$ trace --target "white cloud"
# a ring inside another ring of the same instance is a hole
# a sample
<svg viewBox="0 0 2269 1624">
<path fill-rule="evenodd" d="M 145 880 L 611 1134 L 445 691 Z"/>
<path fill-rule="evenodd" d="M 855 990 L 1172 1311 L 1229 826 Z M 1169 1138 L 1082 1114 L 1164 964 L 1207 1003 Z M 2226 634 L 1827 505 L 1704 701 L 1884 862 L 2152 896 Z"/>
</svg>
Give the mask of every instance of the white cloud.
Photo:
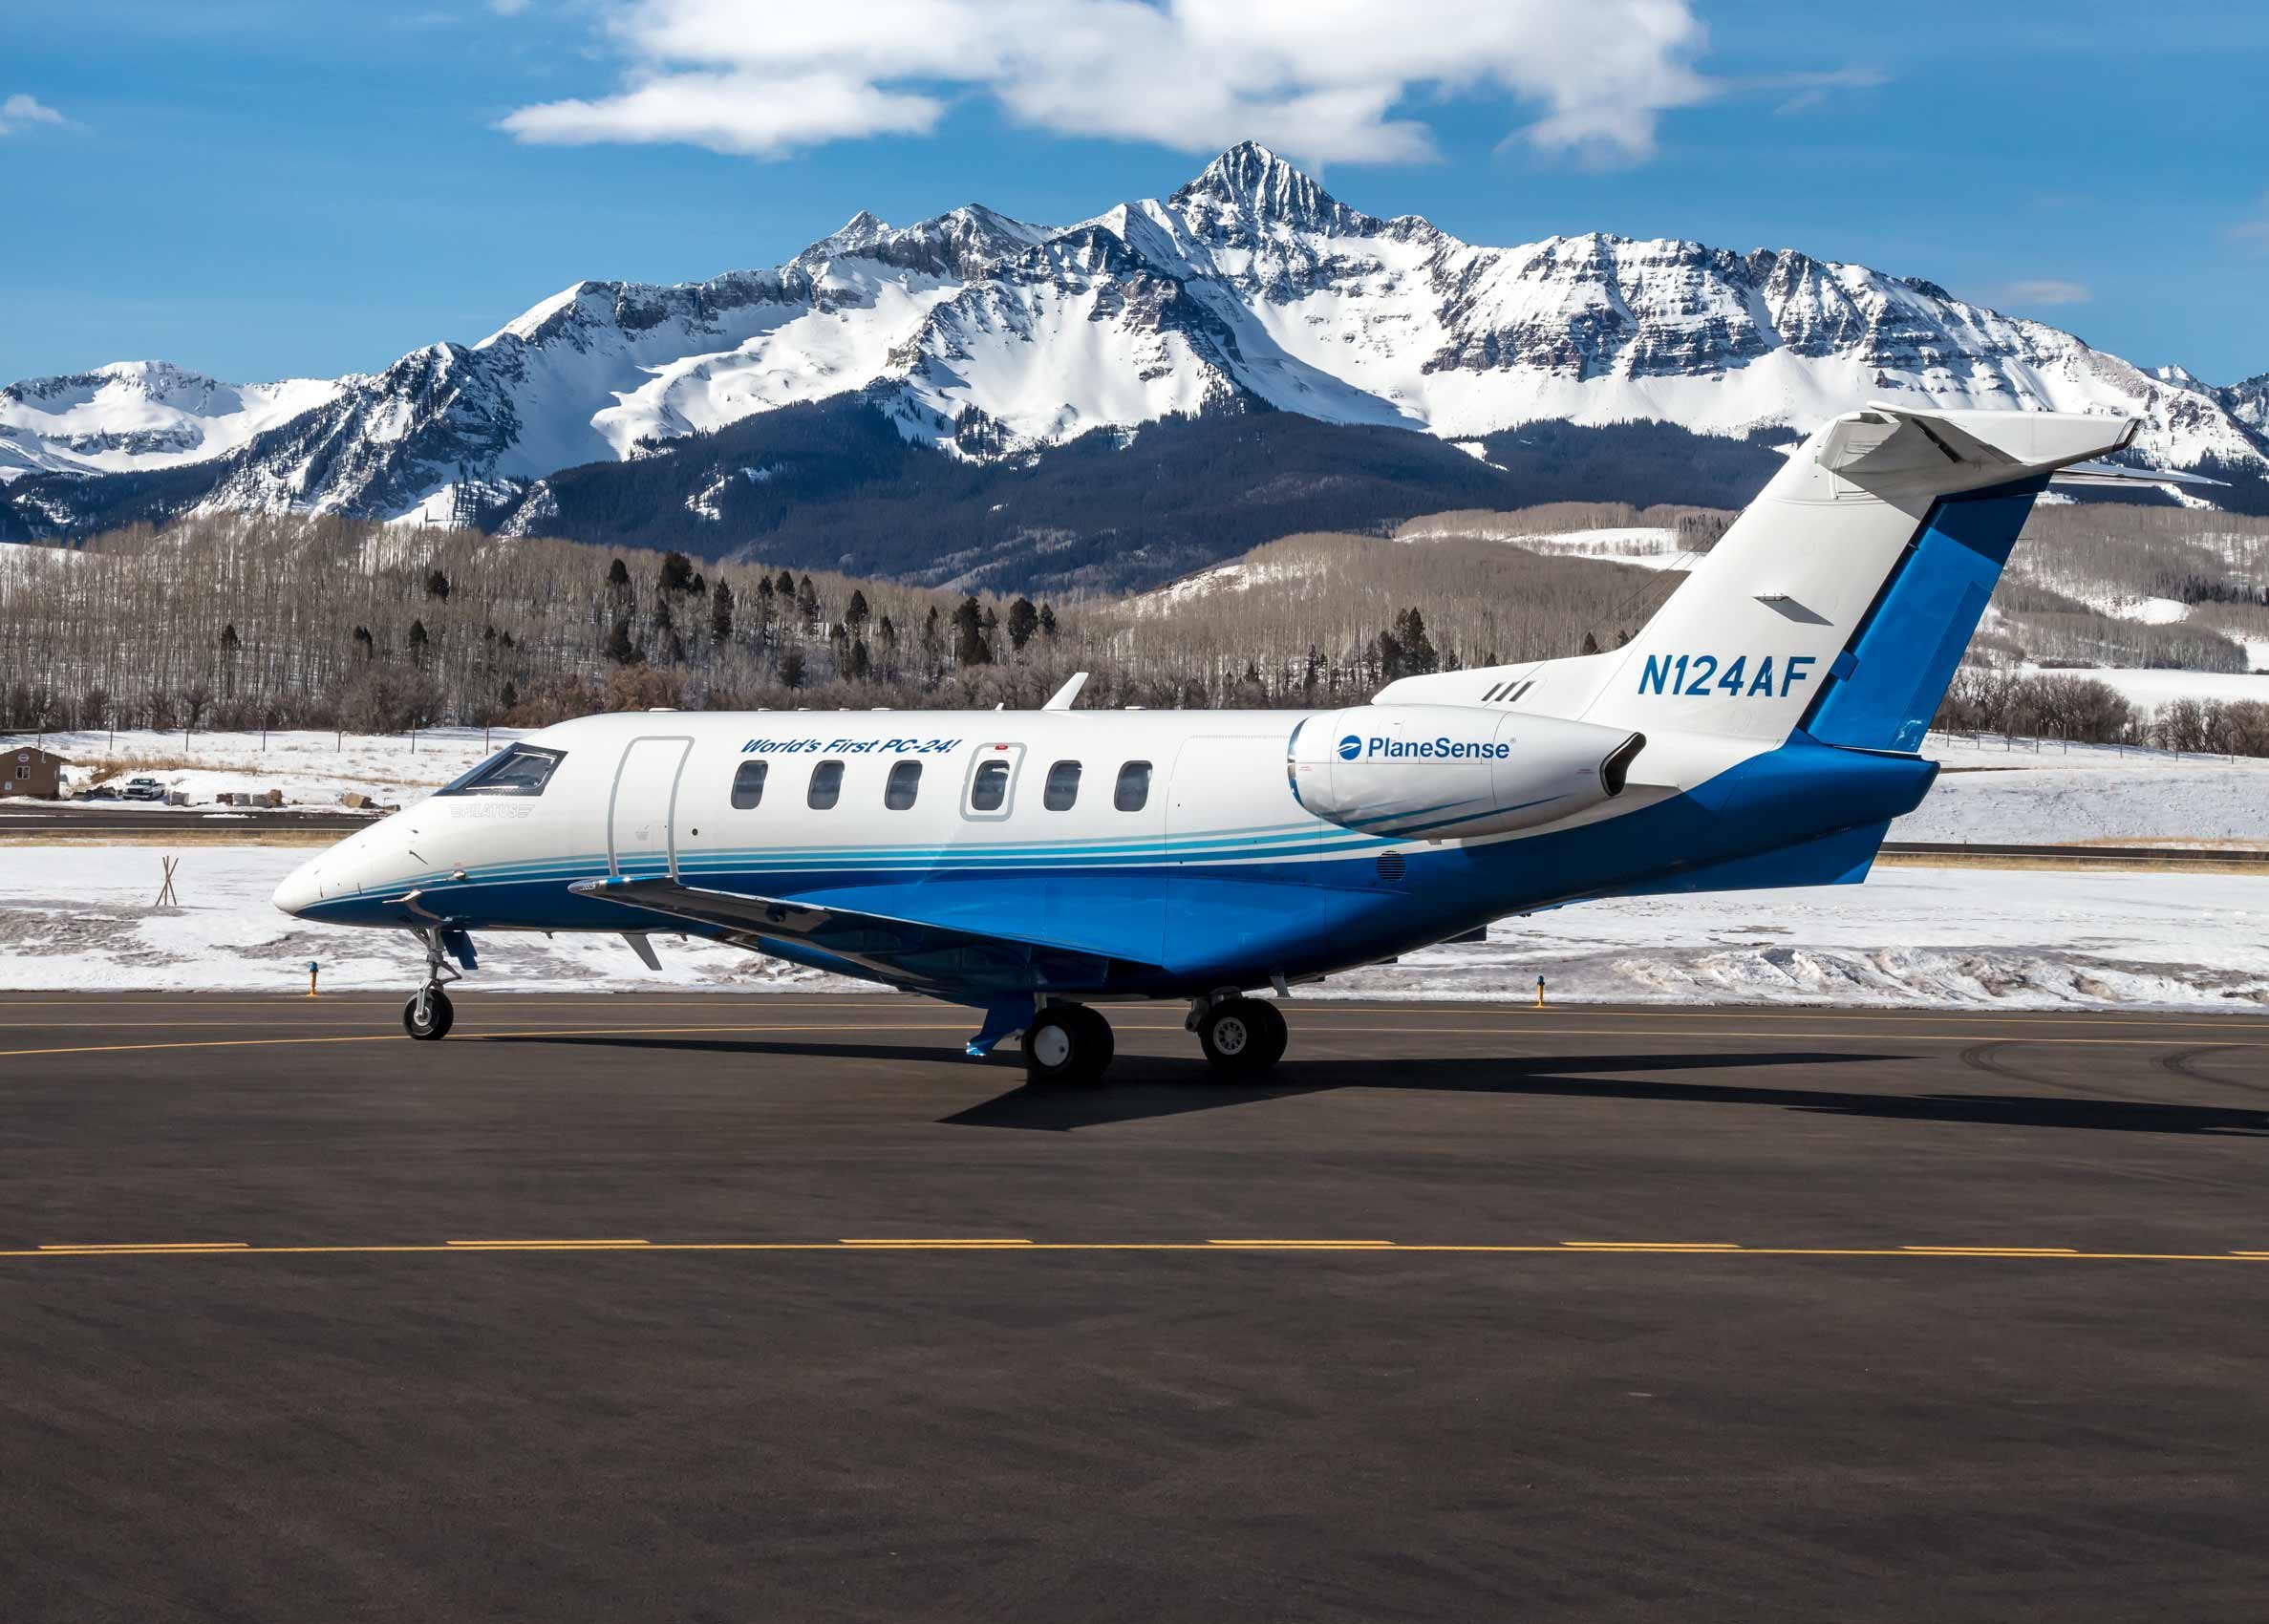
<svg viewBox="0 0 2269 1624">
<path fill-rule="evenodd" d="M 2048 278 L 2016 280 L 2003 285 L 1996 295 L 2001 302 L 2016 306 L 2047 307 L 2082 304 L 2091 301 L 2092 292 L 2086 285 L 2068 280 Z"/>
<path fill-rule="evenodd" d="M 502 121 L 519 139 L 543 142 L 685 141 L 728 153 L 771 157 L 831 139 L 931 130 L 954 97 L 989 96 L 1016 121 L 1058 133 L 1147 141 L 1192 152 L 1217 151 L 1250 136 L 1307 161 L 1420 161 L 1435 155 L 1431 129 L 1406 110 L 1414 97 L 1444 94 L 1501 99 L 1532 148 L 1629 161 L 1651 155 L 1660 114 L 1708 98 L 1713 87 L 1691 66 L 1706 37 L 1687 0 L 837 0 L 817 6 L 752 7 L 739 0 L 610 0 L 606 32 L 627 64 L 616 94 L 524 107 Z"/>
<path fill-rule="evenodd" d="M 21 93 L 10 95 L 0 105 L 0 135 L 10 134 L 13 127 L 36 123 L 63 125 L 69 122 L 58 111 L 42 103 L 32 96 Z"/>
<path fill-rule="evenodd" d="M 2264 193 L 2252 216 L 2237 223 L 2229 228 L 2229 235 L 2236 241 L 2249 245 L 2258 249 L 2269 251 L 2269 193 Z"/>
<path fill-rule="evenodd" d="M 1745 81 L 1742 88 L 1787 93 L 1774 110 L 1777 116 L 1788 116 L 1810 111 L 1828 103 L 1835 91 L 1878 88 L 1887 83 L 1890 76 L 1878 68 L 1849 67 L 1829 71 L 1789 73 Z"/>
</svg>

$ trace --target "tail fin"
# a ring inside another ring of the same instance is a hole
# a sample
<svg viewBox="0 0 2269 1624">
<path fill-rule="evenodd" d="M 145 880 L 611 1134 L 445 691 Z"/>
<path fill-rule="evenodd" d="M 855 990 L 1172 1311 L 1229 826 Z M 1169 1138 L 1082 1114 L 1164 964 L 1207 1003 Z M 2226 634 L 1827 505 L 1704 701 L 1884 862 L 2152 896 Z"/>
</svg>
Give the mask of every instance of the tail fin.
<svg viewBox="0 0 2269 1624">
<path fill-rule="evenodd" d="M 1901 752 L 1917 749 L 2037 496 L 2057 469 L 2127 447 L 2140 421 L 2102 416 L 1990 411 L 1925 412 L 1873 404 L 1832 420 L 1807 440 L 1632 642 L 1581 715 L 1584 720 L 1641 730 L 1674 730 L 1778 742 L 1800 726 L 1823 743 Z"/>
</svg>

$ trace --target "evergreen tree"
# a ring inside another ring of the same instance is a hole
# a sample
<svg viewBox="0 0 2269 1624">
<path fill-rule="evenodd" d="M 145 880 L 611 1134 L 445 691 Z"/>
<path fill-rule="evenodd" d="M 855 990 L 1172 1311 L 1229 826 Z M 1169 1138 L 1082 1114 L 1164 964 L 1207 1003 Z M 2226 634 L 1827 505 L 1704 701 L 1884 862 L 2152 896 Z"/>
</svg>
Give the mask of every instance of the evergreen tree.
<svg viewBox="0 0 2269 1624">
<path fill-rule="evenodd" d="M 1038 612 L 1038 630 L 1046 639 L 1053 640 L 1058 637 L 1060 630 L 1059 623 L 1051 605 L 1043 602 Z"/>
<path fill-rule="evenodd" d="M 610 588 L 627 588 L 631 582 L 625 561 L 618 557 L 612 560 L 607 574 L 606 583 Z"/>
<path fill-rule="evenodd" d="M 691 560 L 681 552 L 672 551 L 665 554 L 659 572 L 659 585 L 662 591 L 683 593 L 692 590 L 694 573 Z"/>
<path fill-rule="evenodd" d="M 820 622 L 820 607 L 816 589 L 810 576 L 805 573 L 796 587 L 796 604 L 805 630 L 816 630 Z"/>
<path fill-rule="evenodd" d="M 793 600 L 796 590 L 796 582 L 791 572 L 784 568 L 779 572 L 774 584 L 774 588 L 779 597 L 783 600 Z"/>
<path fill-rule="evenodd" d="M 1587 630 L 1582 640 L 1580 653 L 1586 655 L 1595 654 L 1601 652 L 1598 640 L 1595 632 Z"/>
<path fill-rule="evenodd" d="M 782 687 L 792 691 L 802 687 L 805 671 L 805 661 L 801 646 L 792 644 L 782 652 L 779 665 L 779 679 Z"/>
<path fill-rule="evenodd" d="M 375 658 L 375 644 L 373 636 L 367 627 L 356 625 L 352 635 L 352 644 L 356 654 L 365 659 Z"/>
<path fill-rule="evenodd" d="M 1038 612 L 1028 597 L 1018 596 L 1011 606 L 1007 618 L 1007 630 L 1014 651 L 1020 654 L 1039 625 Z"/>
<path fill-rule="evenodd" d="M 424 584 L 427 597 L 446 602 L 451 592 L 451 585 L 446 574 L 442 569 L 436 567 L 430 571 Z"/>
<path fill-rule="evenodd" d="M 720 645 L 730 642 L 734 632 L 735 596 L 728 582 L 721 577 L 713 589 L 711 607 L 711 630 L 714 640 Z"/>
<path fill-rule="evenodd" d="M 939 610 L 936 605 L 931 603 L 921 633 L 920 648 L 926 669 L 933 673 L 942 663 L 945 652 L 945 642 Z"/>
<path fill-rule="evenodd" d="M 1402 652 L 1404 674 L 1425 674 L 1439 670 L 1440 661 L 1419 609 L 1414 606 L 1405 609 L 1397 619 L 1394 629 L 1395 639 Z"/>
<path fill-rule="evenodd" d="M 425 660 L 429 642 L 428 634 L 421 619 L 414 619 L 408 630 L 407 642 L 412 661 L 422 666 Z"/>
<path fill-rule="evenodd" d="M 845 615 L 845 623 L 855 635 L 863 630 L 870 615 L 870 609 L 862 590 L 854 588 L 847 603 Z"/>
<path fill-rule="evenodd" d="M 848 675 L 853 681 L 864 682 L 869 679 L 872 673 L 872 664 L 868 643 L 863 638 L 853 641 L 848 665 Z"/>
<path fill-rule="evenodd" d="M 984 609 L 974 595 L 966 595 L 952 616 L 955 634 L 954 651 L 956 663 L 963 667 L 991 664 L 993 654 L 984 635 Z"/>
<path fill-rule="evenodd" d="M 1381 630 L 1374 641 L 1371 651 L 1375 658 L 1381 682 L 1391 682 L 1405 674 L 1405 652 L 1400 640 L 1392 630 Z"/>
<path fill-rule="evenodd" d="M 631 634 L 631 622 L 629 616 L 620 616 L 615 619 L 605 645 L 605 652 L 609 660 L 618 667 L 628 667 L 640 663 L 644 657 Z"/>
</svg>

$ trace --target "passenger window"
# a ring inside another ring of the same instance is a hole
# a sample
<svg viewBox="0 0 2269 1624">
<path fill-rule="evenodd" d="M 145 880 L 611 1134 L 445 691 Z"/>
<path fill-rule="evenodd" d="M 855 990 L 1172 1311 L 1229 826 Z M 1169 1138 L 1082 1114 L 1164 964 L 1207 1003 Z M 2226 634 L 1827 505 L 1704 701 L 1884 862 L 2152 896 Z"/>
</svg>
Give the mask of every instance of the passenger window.
<svg viewBox="0 0 2269 1624">
<path fill-rule="evenodd" d="M 1010 775 L 1010 763 L 1000 760 L 988 760 L 979 765 L 972 784 L 971 795 L 971 809 L 980 812 L 999 811 L 1005 800 Z"/>
<path fill-rule="evenodd" d="M 825 810 L 835 806 L 839 798 L 844 772 L 844 763 L 839 760 L 825 760 L 815 765 L 809 782 L 807 804 L 811 809 Z"/>
<path fill-rule="evenodd" d="M 1114 798 L 1115 809 L 1124 812 L 1141 811 L 1146 803 L 1151 775 L 1151 763 L 1147 761 L 1130 761 L 1124 764 L 1119 772 Z"/>
<path fill-rule="evenodd" d="M 1076 802 L 1082 765 L 1075 760 L 1058 761 L 1051 767 L 1046 780 L 1043 801 L 1045 808 L 1052 811 L 1069 810 Z"/>
<path fill-rule="evenodd" d="M 916 761 L 899 761 L 892 766 L 887 780 L 885 804 L 888 810 L 909 810 L 915 804 L 923 765 Z"/>
<path fill-rule="evenodd" d="M 732 784 L 731 804 L 735 809 L 753 809 L 760 803 L 768 769 L 768 762 L 761 760 L 742 761 L 738 768 Z"/>
</svg>

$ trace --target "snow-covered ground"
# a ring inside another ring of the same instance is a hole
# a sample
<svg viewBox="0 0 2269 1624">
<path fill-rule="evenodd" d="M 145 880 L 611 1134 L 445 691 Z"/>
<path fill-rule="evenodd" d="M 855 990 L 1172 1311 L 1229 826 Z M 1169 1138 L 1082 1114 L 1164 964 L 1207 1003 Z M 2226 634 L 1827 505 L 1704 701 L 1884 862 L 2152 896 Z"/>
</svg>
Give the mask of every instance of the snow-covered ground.
<svg viewBox="0 0 2269 1624">
<path fill-rule="evenodd" d="M 1690 570 L 1705 554 L 1681 550 L 1677 532 L 1667 527 L 1648 526 L 1607 527 L 1556 532 L 1536 532 L 1513 524 L 1493 525 L 1466 519 L 1416 519 L 1399 528 L 1394 539 L 1406 544 L 1452 538 L 1495 541 L 1535 552 L 1583 557 L 1656 570 Z"/>
<path fill-rule="evenodd" d="M 1893 826 L 1895 841 L 2036 844 L 2131 840 L 2241 841 L 2269 846 L 2269 760 L 2176 758 L 2164 752 L 1931 735 L 1921 753 L 1948 767 L 1921 809 Z M 136 732 L 46 735 L 47 747 L 80 764 L 68 780 L 75 788 L 91 782 L 101 761 L 181 760 L 187 766 L 121 768 L 110 778 L 147 773 L 203 805 L 222 793 L 281 789 L 291 805 L 332 808 L 343 791 L 358 791 L 382 803 L 414 801 L 516 737 L 519 730 L 443 729 L 409 737 L 292 732 L 246 734 Z M 118 802 L 120 813 L 147 809 L 148 803 Z"/>
<path fill-rule="evenodd" d="M 2180 698 L 2269 701 L 2269 670 L 2247 673 L 2211 673 L 2182 670 L 2144 670 L 2107 668 L 2060 668 L 2050 672 L 2029 666 L 2023 668 L 2028 674 L 2068 675 L 2103 682 L 2135 705 L 2154 710 L 2171 701 Z M 2249 651 L 2256 651 L 2256 645 L 2247 643 Z M 2257 651 L 2250 657 L 2260 660 Z"/>
<path fill-rule="evenodd" d="M 1531 997 L 1538 973 L 1556 999 L 2032 1007 L 2131 1005 L 2256 1009 L 2269 1004 L 2269 877 L 1886 868 L 1866 886 L 1591 904 L 1497 923 L 1485 943 L 1439 948 L 1329 981 L 1316 994 Z M 404 934 L 307 925 L 273 910 L 268 895 L 304 851 L 204 846 L 183 853 L 177 878 L 180 910 L 152 911 L 161 878 L 159 854 L 147 848 L 0 847 L 0 988 L 304 991 L 308 961 L 320 962 L 324 988 L 410 990 L 418 955 Z M 858 985 L 714 945 L 655 938 L 664 972 L 648 972 L 617 937 L 482 935 L 482 967 L 469 985 L 503 990 L 848 990 Z"/>
<path fill-rule="evenodd" d="M 1921 753 L 1945 767 L 1920 809 L 1894 823 L 1889 839 L 1900 842 L 1961 842 L 1989 844 L 2197 841 L 2269 846 L 2269 759 L 2182 757 L 2161 752 L 2034 741 L 1969 740 L 1932 735 Z"/>
<path fill-rule="evenodd" d="M 520 730 L 446 728 L 407 735 L 362 735 L 310 731 L 257 733 L 161 733 L 144 730 L 46 734 L 44 746 L 73 762 L 65 786 L 74 791 L 98 781 L 123 782 L 126 777 L 148 776 L 187 794 L 193 803 L 207 803 L 221 794 L 280 790 L 291 805 L 335 807 L 343 792 L 359 792 L 381 803 L 413 801 L 447 782 L 517 736 Z M 151 803 L 118 802 L 121 811 Z"/>
<path fill-rule="evenodd" d="M 0 989 L 147 989 L 305 992 L 309 961 L 319 962 L 324 989 L 411 988 L 422 966 L 419 951 L 406 933 L 308 925 L 275 910 L 270 899 L 279 881 L 311 854 L 304 848 L 194 846 L 180 851 L 174 887 L 182 907 L 159 912 L 151 907 L 162 882 L 161 852 L 149 846 L 0 846 Z M 477 986 L 517 990 L 809 987 L 816 984 L 851 985 L 733 950 L 653 938 L 667 973 L 648 972 L 620 937 L 482 933 Z"/>
</svg>

